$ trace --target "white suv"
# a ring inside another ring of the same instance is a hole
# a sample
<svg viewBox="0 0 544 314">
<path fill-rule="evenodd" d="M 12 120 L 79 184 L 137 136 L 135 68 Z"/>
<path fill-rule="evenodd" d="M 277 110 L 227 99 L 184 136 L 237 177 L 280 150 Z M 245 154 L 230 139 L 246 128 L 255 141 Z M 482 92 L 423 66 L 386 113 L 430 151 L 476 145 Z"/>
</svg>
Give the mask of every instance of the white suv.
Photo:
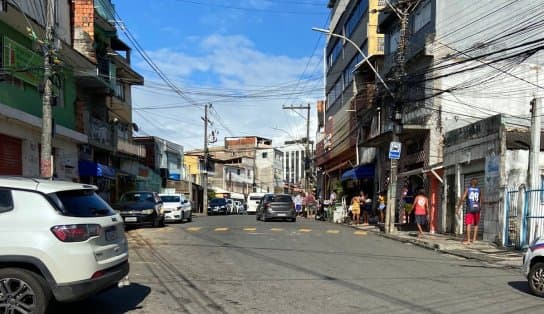
<svg viewBox="0 0 544 314">
<path fill-rule="evenodd" d="M 527 277 L 530 290 L 533 294 L 544 298 L 544 238 L 537 238 L 531 243 L 526 251 L 523 256 L 523 263 L 522 270 L 525 276 Z"/>
<path fill-rule="evenodd" d="M 68 182 L 14 177 L 0 177 L 0 248 L 0 310 L 5 309 L 7 313 L 18 312 L 44 313 L 52 297 L 61 302 L 80 300 L 114 286 L 125 278 L 129 272 L 128 255 L 128 246 L 121 217 L 103 200 L 95 192 L 96 186 Z"/>
</svg>

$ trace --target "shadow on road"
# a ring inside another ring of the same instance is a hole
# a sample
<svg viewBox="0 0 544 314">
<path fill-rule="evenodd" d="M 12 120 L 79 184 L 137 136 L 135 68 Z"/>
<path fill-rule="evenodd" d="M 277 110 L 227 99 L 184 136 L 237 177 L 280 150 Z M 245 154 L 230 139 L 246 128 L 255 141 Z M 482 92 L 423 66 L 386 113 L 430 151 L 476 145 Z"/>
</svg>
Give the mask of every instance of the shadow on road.
<svg viewBox="0 0 544 314">
<path fill-rule="evenodd" d="M 105 292 L 82 301 L 70 303 L 57 303 L 52 305 L 48 311 L 49 314 L 66 313 L 76 313 L 80 314 L 101 313 L 107 313 L 118 314 L 142 308 L 139 304 L 151 293 L 151 288 L 138 284 L 134 283 L 129 286 L 122 288 L 114 288 Z"/>
<path fill-rule="evenodd" d="M 508 283 L 509 286 L 519 291 L 527 294 L 532 296 L 532 294 L 530 293 L 527 281 L 513 281 Z"/>
</svg>

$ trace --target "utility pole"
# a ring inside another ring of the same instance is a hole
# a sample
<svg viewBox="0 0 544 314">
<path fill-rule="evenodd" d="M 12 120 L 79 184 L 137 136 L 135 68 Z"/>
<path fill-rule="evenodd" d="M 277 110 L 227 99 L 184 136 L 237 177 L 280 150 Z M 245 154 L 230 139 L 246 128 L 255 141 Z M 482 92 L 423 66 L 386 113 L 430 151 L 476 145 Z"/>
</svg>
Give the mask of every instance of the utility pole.
<svg viewBox="0 0 544 314">
<path fill-rule="evenodd" d="M 52 84 L 51 77 L 55 74 L 51 64 L 54 51 L 54 44 L 55 6 L 55 0 L 50 0 L 45 2 L 46 4 L 46 28 L 44 50 L 44 86 L 42 102 L 42 138 L 41 145 L 40 168 L 40 176 L 43 178 L 48 178 L 52 179 L 53 175 L 52 137 L 53 128 L 52 105 Z"/>
<path fill-rule="evenodd" d="M 285 110 L 287 109 L 292 110 L 303 109 L 307 110 L 306 123 L 306 132 L 305 151 L 305 155 L 304 166 L 305 172 L 304 176 L 305 180 L 304 185 L 304 189 L 307 193 L 308 191 L 308 169 L 306 169 L 306 162 L 305 162 L 309 157 L 309 138 L 310 116 L 310 111 L 311 107 L 309 103 L 307 106 L 284 106 L 281 108 Z"/>
<path fill-rule="evenodd" d="M 211 104 L 204 105 L 205 113 L 203 120 L 204 122 L 204 154 L 203 185 L 203 214 L 206 215 L 208 214 L 208 154 L 208 122 L 209 124 L 208 117 L 208 108 L 211 108 Z"/>
<path fill-rule="evenodd" d="M 393 100 L 394 105 L 392 112 L 393 129 L 392 136 L 392 142 L 400 142 L 399 134 L 401 130 L 403 104 L 405 100 L 404 97 L 406 93 L 405 83 L 406 69 L 406 51 L 408 36 L 409 17 L 411 12 L 415 9 L 420 2 L 419 0 L 398 0 L 395 6 L 390 6 L 400 19 L 399 42 L 395 56 L 396 64 L 396 68 L 394 72 L 394 80 L 397 85 L 395 96 Z M 390 190 L 386 216 L 385 229 L 385 233 L 395 233 L 395 216 L 397 209 L 397 190 L 398 160 L 392 157 L 390 169 Z"/>
</svg>

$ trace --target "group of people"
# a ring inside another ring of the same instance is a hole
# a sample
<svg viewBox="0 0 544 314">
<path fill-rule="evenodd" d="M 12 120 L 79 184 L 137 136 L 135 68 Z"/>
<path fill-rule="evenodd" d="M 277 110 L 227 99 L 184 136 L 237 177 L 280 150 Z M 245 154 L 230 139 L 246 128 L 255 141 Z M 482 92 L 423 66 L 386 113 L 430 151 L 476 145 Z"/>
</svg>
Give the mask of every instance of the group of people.
<svg viewBox="0 0 544 314">
<path fill-rule="evenodd" d="M 361 223 L 361 213 L 362 215 L 362 224 L 369 224 L 369 218 L 373 216 L 374 213 L 372 209 L 372 199 L 368 198 L 365 192 L 361 191 L 359 196 L 352 197 L 351 202 L 351 208 L 352 222 L 357 225 Z M 386 198 L 383 192 L 378 194 L 378 203 L 377 218 L 380 223 L 384 223 L 386 204 Z"/>
<path fill-rule="evenodd" d="M 295 196 L 293 200 L 297 216 L 305 216 L 309 218 L 316 214 L 317 201 L 313 193 L 309 192 L 305 193 L 300 193 Z"/>
</svg>

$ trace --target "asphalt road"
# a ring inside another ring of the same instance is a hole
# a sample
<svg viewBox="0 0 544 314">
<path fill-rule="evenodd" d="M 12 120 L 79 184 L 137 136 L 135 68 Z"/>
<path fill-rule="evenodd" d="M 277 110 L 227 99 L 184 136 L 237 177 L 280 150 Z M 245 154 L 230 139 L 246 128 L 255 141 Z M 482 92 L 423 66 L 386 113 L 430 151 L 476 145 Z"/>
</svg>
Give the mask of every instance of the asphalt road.
<svg viewBox="0 0 544 314">
<path fill-rule="evenodd" d="M 387 239 L 371 233 L 359 232 L 349 227 L 299 218 L 298 222 L 261 222 L 255 220 L 255 216 L 196 217 L 192 223 L 172 224 L 160 229 L 144 228 L 127 231 L 131 250 L 131 286 L 120 289 L 115 289 L 81 302 L 55 306 L 54 313 L 296 313 L 479 313 L 540 312 L 544 306 L 544 300 L 528 294 L 526 281 L 520 273 L 514 270 L 506 270 Z"/>
</svg>

